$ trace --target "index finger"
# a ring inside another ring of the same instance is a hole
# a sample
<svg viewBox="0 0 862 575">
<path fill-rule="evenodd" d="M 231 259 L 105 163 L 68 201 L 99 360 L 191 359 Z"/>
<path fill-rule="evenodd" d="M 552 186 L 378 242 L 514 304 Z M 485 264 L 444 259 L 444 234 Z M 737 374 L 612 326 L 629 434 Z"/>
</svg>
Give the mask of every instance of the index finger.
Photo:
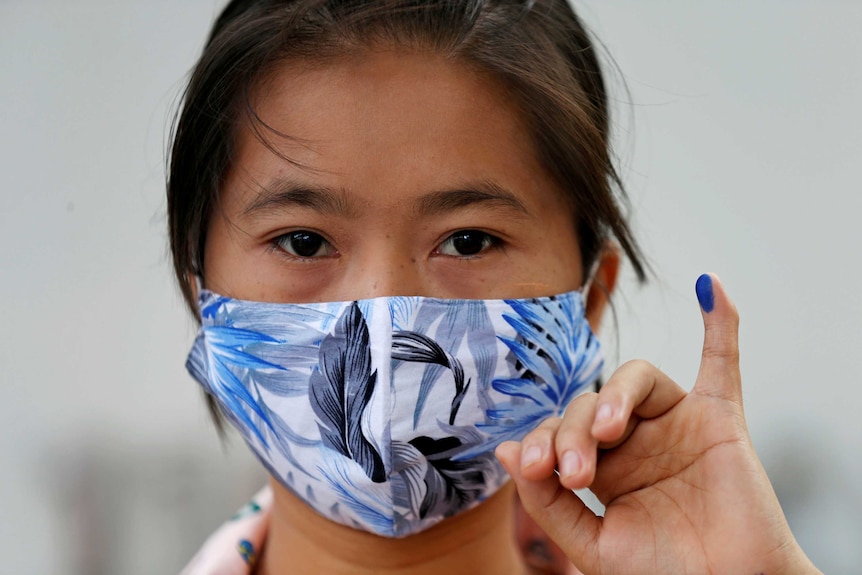
<svg viewBox="0 0 862 575">
<path fill-rule="evenodd" d="M 696 290 L 704 321 L 704 339 L 701 363 L 694 390 L 701 394 L 730 400 L 740 404 L 742 399 L 738 336 L 739 326 L 739 317 L 735 306 L 727 295 L 718 277 L 714 274 L 703 274 L 697 279 Z"/>
</svg>

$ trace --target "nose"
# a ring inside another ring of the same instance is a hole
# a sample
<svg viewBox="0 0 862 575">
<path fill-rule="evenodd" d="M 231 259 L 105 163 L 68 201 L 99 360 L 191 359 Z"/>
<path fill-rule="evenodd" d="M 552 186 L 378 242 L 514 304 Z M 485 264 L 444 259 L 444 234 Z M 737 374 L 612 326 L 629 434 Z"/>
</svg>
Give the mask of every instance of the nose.
<svg viewBox="0 0 862 575">
<path fill-rule="evenodd" d="M 349 263 L 349 270 L 343 277 L 342 289 L 348 297 L 343 299 L 366 299 L 378 297 L 424 295 L 427 291 L 417 259 L 404 251 L 390 246 L 379 250 L 371 250 Z"/>
</svg>

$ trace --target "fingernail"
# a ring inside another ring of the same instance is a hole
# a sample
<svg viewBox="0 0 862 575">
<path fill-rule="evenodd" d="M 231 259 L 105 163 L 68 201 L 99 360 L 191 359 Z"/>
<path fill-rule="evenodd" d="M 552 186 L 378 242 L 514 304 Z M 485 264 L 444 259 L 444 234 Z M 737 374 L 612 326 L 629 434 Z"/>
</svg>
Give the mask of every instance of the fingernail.
<svg viewBox="0 0 862 575">
<path fill-rule="evenodd" d="M 529 446 L 525 451 L 521 461 L 522 468 L 528 467 L 534 464 L 540 460 L 542 455 L 542 451 L 540 447 L 536 446 Z"/>
<path fill-rule="evenodd" d="M 560 475 L 563 477 L 567 477 L 578 474 L 582 465 L 582 461 L 580 455 L 574 451 L 568 451 L 563 454 L 560 464 Z"/>
<path fill-rule="evenodd" d="M 245 539 L 238 541 L 237 550 L 243 560 L 249 565 L 254 565 L 257 558 L 255 549 L 253 543 Z"/>
<path fill-rule="evenodd" d="M 595 420 L 595 424 L 601 425 L 611 420 L 613 415 L 613 407 L 609 404 L 601 404 L 596 413 Z"/>
<path fill-rule="evenodd" d="M 696 283 L 696 292 L 699 303 L 704 312 L 709 313 L 714 310 L 714 296 L 712 280 L 708 274 L 703 274 L 698 279 Z"/>
</svg>

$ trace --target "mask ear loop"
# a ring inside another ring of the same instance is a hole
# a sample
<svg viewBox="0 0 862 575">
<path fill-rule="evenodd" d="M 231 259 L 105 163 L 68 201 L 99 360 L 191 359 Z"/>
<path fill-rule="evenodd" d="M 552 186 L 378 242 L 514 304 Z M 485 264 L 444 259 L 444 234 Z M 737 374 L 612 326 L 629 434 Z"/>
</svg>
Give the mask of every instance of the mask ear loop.
<svg viewBox="0 0 862 575">
<path fill-rule="evenodd" d="M 588 295 L 593 286 L 593 283 L 597 275 L 598 269 L 600 265 L 600 258 L 597 258 L 595 262 L 591 266 L 588 272 L 586 279 L 580 289 L 580 291 L 583 303 L 586 306 Z"/>
<path fill-rule="evenodd" d="M 201 293 L 206 289 L 203 285 L 203 281 L 201 275 L 196 273 L 193 277 L 194 278 L 195 296 L 199 300 Z"/>
<path fill-rule="evenodd" d="M 597 258 L 595 262 L 591 266 L 586 279 L 579 291 L 581 295 L 584 310 L 586 310 L 588 296 L 591 289 L 596 278 L 601 259 Z M 599 375 L 598 379 L 595 382 L 595 392 L 597 392 L 603 387 L 604 383 L 602 375 Z M 556 469 L 553 471 L 559 475 Z"/>
</svg>

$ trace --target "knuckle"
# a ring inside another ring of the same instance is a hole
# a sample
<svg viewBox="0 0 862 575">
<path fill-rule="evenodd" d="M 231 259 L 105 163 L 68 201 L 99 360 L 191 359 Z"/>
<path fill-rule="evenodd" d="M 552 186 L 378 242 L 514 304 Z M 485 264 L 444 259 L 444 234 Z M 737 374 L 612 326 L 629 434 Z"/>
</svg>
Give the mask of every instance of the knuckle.
<svg viewBox="0 0 862 575">
<path fill-rule="evenodd" d="M 731 360 L 739 360 L 738 333 L 735 320 L 729 318 L 724 322 L 711 326 L 708 330 L 704 340 L 703 353 L 703 358 Z"/>
<path fill-rule="evenodd" d="M 623 364 L 620 369 L 624 369 L 633 373 L 650 373 L 656 371 L 658 368 L 649 361 L 642 359 L 632 359 Z"/>
<path fill-rule="evenodd" d="M 536 431 L 549 432 L 555 430 L 561 426 L 562 418 L 557 416 L 553 416 L 548 418 L 544 420 L 537 426 Z"/>
<path fill-rule="evenodd" d="M 570 443 L 575 438 L 579 437 L 584 431 L 585 427 L 573 421 L 570 424 L 561 426 L 557 432 L 555 438 L 557 443 Z"/>
<path fill-rule="evenodd" d="M 581 394 L 570 401 L 566 408 L 559 426 L 564 428 L 572 425 L 572 423 L 583 417 L 583 413 L 591 409 L 597 402 L 600 393 L 593 391 L 589 391 Z"/>
<path fill-rule="evenodd" d="M 738 348 L 724 345 L 705 345 L 703 349 L 702 355 L 704 359 L 715 360 L 722 360 L 730 362 L 739 362 L 740 356 Z"/>
<path fill-rule="evenodd" d="M 545 420 L 527 434 L 522 441 L 523 444 L 545 444 L 551 441 L 556 434 L 562 420 L 558 417 L 553 417 Z"/>
<path fill-rule="evenodd" d="M 540 512 L 545 515 L 552 513 L 558 502 L 560 502 L 566 492 L 562 488 L 558 487 L 538 505 L 534 505 L 533 509 Z"/>
<path fill-rule="evenodd" d="M 580 406 L 587 405 L 595 401 L 598 397 L 598 392 L 594 391 L 589 391 L 581 394 L 576 397 L 570 402 L 569 406 Z"/>
<path fill-rule="evenodd" d="M 534 493 L 523 492 L 519 490 L 520 502 L 524 509 L 533 520 L 537 522 L 540 526 L 553 514 L 557 505 L 564 496 L 565 492 L 561 487 L 554 488 L 556 489 Z"/>
<path fill-rule="evenodd" d="M 574 399 L 566 411 L 565 416 L 554 437 L 555 448 L 559 456 L 564 451 L 573 447 L 587 447 L 590 443 L 590 431 L 594 417 L 595 406 L 597 405 L 599 394 L 595 392 L 591 392 Z"/>
</svg>

